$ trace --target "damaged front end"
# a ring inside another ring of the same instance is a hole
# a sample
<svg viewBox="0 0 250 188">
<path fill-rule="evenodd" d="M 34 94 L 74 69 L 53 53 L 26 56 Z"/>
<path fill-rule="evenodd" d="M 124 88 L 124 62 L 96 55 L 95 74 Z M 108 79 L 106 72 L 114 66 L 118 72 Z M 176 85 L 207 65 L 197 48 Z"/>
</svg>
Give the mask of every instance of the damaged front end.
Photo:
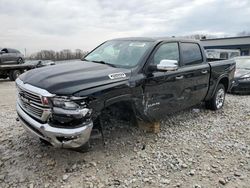
<svg viewBox="0 0 250 188">
<path fill-rule="evenodd" d="M 22 122 L 24 127 L 34 134 L 47 141 L 51 143 L 54 147 L 72 148 L 76 148 L 81 146 L 88 142 L 93 127 L 93 123 L 91 117 L 92 113 L 92 109 L 88 109 L 87 99 L 80 97 L 74 97 L 58 96 L 51 94 L 45 90 L 38 88 L 28 84 L 24 84 L 19 78 L 16 81 L 18 91 L 17 106 L 17 111 L 19 118 Z"/>
</svg>

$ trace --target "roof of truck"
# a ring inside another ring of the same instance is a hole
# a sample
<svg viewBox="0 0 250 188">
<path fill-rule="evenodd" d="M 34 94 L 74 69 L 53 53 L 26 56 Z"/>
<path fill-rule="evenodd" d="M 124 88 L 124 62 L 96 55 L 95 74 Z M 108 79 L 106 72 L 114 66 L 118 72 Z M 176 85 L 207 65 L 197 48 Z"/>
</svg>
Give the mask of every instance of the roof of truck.
<svg viewBox="0 0 250 188">
<path fill-rule="evenodd" d="M 155 42 L 160 41 L 158 42 L 163 41 L 176 41 L 191 42 L 195 42 L 199 43 L 199 40 L 190 39 L 175 37 L 129 37 L 125 38 L 121 38 L 111 39 L 114 40 L 130 40 L 134 41 L 132 40 L 137 41 L 150 41 Z"/>
</svg>

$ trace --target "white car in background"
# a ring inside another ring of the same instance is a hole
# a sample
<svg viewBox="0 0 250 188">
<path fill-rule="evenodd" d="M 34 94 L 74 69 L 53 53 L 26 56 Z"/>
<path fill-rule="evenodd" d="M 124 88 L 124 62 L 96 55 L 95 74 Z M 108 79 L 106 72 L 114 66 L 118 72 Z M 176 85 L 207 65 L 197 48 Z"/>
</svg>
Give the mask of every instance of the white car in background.
<svg viewBox="0 0 250 188">
<path fill-rule="evenodd" d="M 206 57 L 212 59 L 229 59 L 240 56 L 241 54 L 240 55 L 240 50 L 235 49 L 237 50 L 223 49 L 207 49 L 205 50 L 206 54 Z"/>
</svg>

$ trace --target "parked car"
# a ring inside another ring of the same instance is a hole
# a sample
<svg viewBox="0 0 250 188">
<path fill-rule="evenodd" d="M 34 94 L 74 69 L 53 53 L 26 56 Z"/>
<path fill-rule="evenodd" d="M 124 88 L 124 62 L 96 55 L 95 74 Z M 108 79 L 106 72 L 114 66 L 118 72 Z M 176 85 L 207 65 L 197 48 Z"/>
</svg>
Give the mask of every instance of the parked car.
<svg viewBox="0 0 250 188">
<path fill-rule="evenodd" d="M 205 50 L 207 58 L 216 59 L 229 59 L 240 56 L 240 50 L 234 49 L 236 50 L 228 49 L 207 49 Z"/>
<path fill-rule="evenodd" d="M 250 94 L 250 56 L 242 56 L 240 57 L 234 58 L 236 62 L 236 67 L 235 76 L 234 78 L 232 87 L 230 91 L 231 93 L 246 94 Z"/>
<path fill-rule="evenodd" d="M 24 63 L 26 64 L 33 65 L 38 68 L 42 67 L 47 66 L 55 65 L 55 62 L 51 60 L 28 60 Z"/>
<path fill-rule="evenodd" d="M 3 48 L 0 52 L 0 65 L 13 64 L 20 64 L 24 63 L 24 57 L 22 53 L 21 55 L 21 52 L 15 49 L 7 48 Z"/>
<path fill-rule="evenodd" d="M 46 60 L 42 61 L 44 60 L 39 60 L 36 66 L 39 68 L 41 67 L 55 65 L 55 62 L 50 60 Z"/>
<path fill-rule="evenodd" d="M 110 40 L 105 42 L 93 50 L 80 61 L 68 63 L 31 70 L 21 75 L 16 81 L 18 90 L 17 109 L 17 113 L 24 127 L 43 140 L 49 142 L 55 147 L 74 148 L 85 146 L 89 139 L 93 128 L 102 130 L 102 116 L 105 109 L 114 106 L 126 107 L 126 112 L 130 113 L 132 117 L 149 122 L 155 122 L 167 115 L 198 104 L 204 101 L 208 109 L 217 110 L 222 108 L 225 100 L 225 94 L 230 87 L 234 76 L 235 66 L 234 60 L 227 60 L 210 63 L 206 61 L 205 53 L 203 48 L 198 41 L 173 38 L 162 39 L 146 38 L 126 38 Z"/>
</svg>

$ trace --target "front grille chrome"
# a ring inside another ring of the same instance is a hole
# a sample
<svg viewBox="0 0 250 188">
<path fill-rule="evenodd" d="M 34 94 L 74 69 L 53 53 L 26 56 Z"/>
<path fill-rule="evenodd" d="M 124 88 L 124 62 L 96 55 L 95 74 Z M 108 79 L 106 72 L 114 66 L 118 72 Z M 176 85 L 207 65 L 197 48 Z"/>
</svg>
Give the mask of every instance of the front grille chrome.
<svg viewBox="0 0 250 188">
<path fill-rule="evenodd" d="M 18 102 L 19 104 L 26 112 L 27 113 L 33 117 L 45 122 L 47 121 L 51 113 L 51 110 L 49 106 L 43 104 L 41 99 L 45 96 L 47 97 L 51 97 L 55 96 L 51 94 L 45 90 L 38 88 L 28 84 L 24 84 L 20 79 L 17 79 L 16 82 L 18 93 Z"/>
</svg>

